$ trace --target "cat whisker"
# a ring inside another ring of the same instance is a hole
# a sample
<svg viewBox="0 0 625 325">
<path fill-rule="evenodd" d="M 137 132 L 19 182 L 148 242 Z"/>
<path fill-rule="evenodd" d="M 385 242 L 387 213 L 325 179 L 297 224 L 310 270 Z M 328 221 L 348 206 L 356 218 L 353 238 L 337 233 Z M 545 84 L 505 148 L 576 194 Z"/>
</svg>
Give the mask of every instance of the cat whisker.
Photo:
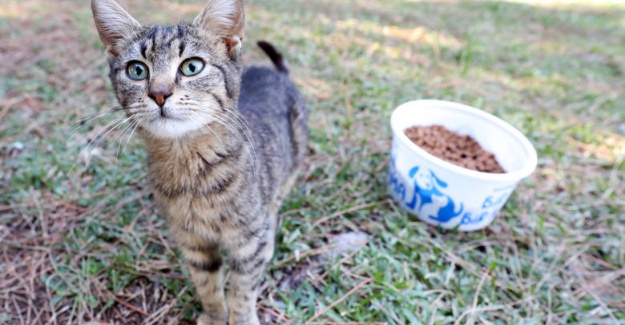
<svg viewBox="0 0 625 325">
<path fill-rule="evenodd" d="M 86 126 L 107 115 L 107 114 L 111 114 L 128 109 L 135 108 L 135 106 L 130 106 L 125 108 L 120 106 L 119 106 L 108 110 L 107 111 L 88 116 L 72 123 L 73 124 L 79 124 L 78 126 L 73 129 L 69 132 L 67 134 L 68 137 L 72 135 L 82 128 Z"/>
<path fill-rule="evenodd" d="M 243 140 L 243 139 L 240 135 L 241 132 L 237 129 L 242 127 L 240 126 L 236 127 L 229 123 L 226 116 L 217 112 L 200 107 L 202 106 L 198 106 L 194 108 L 196 112 L 200 112 L 207 116 L 207 117 L 211 117 L 215 119 L 215 121 L 224 127 L 240 142 L 244 143 L 246 151 L 252 161 L 252 167 L 254 175 L 256 170 L 255 162 L 256 160 L 255 151 L 253 155 L 249 148 L 249 143 Z M 218 138 L 220 137 L 215 134 Z"/>
<path fill-rule="evenodd" d="M 118 137 L 119 143 L 118 148 L 116 152 L 116 167 L 118 162 L 120 154 L 123 153 L 122 145 L 124 142 L 124 136 L 125 138 L 128 133 L 130 135 L 127 140 L 125 147 L 124 145 L 124 150 L 130 139 L 130 137 L 134 131 L 135 125 L 139 125 L 136 121 L 132 120 L 128 123 L 128 125 L 124 130 L 120 136 Z"/>
<path fill-rule="evenodd" d="M 246 134 L 248 141 L 252 147 L 252 151 L 253 149 L 255 156 L 256 154 L 256 149 L 254 145 L 253 136 L 251 131 L 247 123 L 242 115 L 237 111 L 233 111 L 234 117 L 244 126 Z"/>
<path fill-rule="evenodd" d="M 226 151 L 226 147 L 223 143 L 220 136 L 216 133 L 210 125 L 206 125 L 206 126 L 215 136 L 215 137 L 220 144 L 222 149 L 222 150 Z M 185 112 L 191 116 L 199 118 L 202 117 L 196 112 L 192 111 L 187 111 L 189 112 Z"/>
<path fill-rule="evenodd" d="M 135 121 L 135 126 L 128 137 L 125 145 L 123 149 L 122 148 L 122 153 L 123 153 L 128 145 L 131 139 L 135 132 L 138 128 L 140 125 L 141 124 L 137 121 Z"/>
<path fill-rule="evenodd" d="M 71 172 L 76 169 L 77 166 L 81 158 L 86 159 L 85 162 L 85 166 L 89 165 L 91 155 L 91 151 L 94 149 L 89 150 L 90 146 L 91 148 L 91 143 L 89 143 L 86 148 L 82 149 L 78 154 L 66 176 Z M 97 138 L 97 137 L 108 129 L 112 127 L 117 124 L 125 118 L 123 117 L 117 117 L 112 121 L 107 124 L 102 130 L 103 131 L 99 131 L 95 138 Z"/>
<path fill-rule="evenodd" d="M 120 155 L 123 154 L 131 139 L 134 134 L 134 133 L 139 126 L 140 124 L 139 122 L 135 120 L 136 121 L 130 121 L 129 125 L 126 129 L 122 135 L 119 140 L 119 146 L 118 150 L 116 154 L 116 165 L 117 163 Z M 122 148 L 122 143 L 124 142 L 123 138 L 127 135 L 125 143 Z M 126 131 L 130 130 L 130 132 Z M 121 147 L 121 152 L 120 150 Z"/>
<path fill-rule="evenodd" d="M 218 112 L 214 112 L 224 117 L 227 118 L 241 128 L 248 141 L 252 144 L 253 144 L 252 138 L 252 134 L 247 124 L 242 117 L 239 112 L 233 110 L 233 111 L 228 112 L 233 114 L 233 116 L 226 115 L 225 113 Z"/>
<path fill-rule="evenodd" d="M 228 111 L 234 115 L 230 116 L 224 113 L 215 111 L 209 113 L 212 114 L 222 116 L 227 120 L 232 122 L 242 129 L 243 133 L 249 144 L 252 147 L 253 155 L 256 156 L 256 147 L 255 149 L 252 133 L 244 119 L 240 113 L 234 110 Z M 206 110 L 200 105 L 198 105 L 198 109 Z M 198 101 L 193 101 L 197 104 L 202 104 Z"/>
<path fill-rule="evenodd" d="M 118 123 L 111 127 L 103 133 L 102 132 L 96 136 L 96 141 L 94 145 L 87 152 L 91 152 L 99 146 L 100 144 L 106 137 L 109 134 L 114 130 L 118 128 L 131 119 L 132 118 L 128 117 L 126 118 L 122 118 L 122 120 L 118 122 Z"/>
<path fill-rule="evenodd" d="M 241 127 L 246 134 L 247 138 L 251 143 L 252 133 L 247 124 L 240 113 L 234 110 L 229 111 L 229 113 L 232 113 L 234 118 L 230 120 L 235 123 L 237 126 Z M 209 111 L 205 109 L 202 105 L 206 103 L 196 100 L 188 100 L 188 103 L 197 105 L 194 107 L 199 110 L 204 111 L 210 114 L 219 114 L 222 116 L 226 116 L 231 119 L 231 117 L 222 112 L 213 111 Z"/>
<path fill-rule="evenodd" d="M 78 123 L 82 124 L 85 123 L 86 120 L 91 120 L 107 114 L 116 112 L 124 109 L 121 107 L 115 107 L 113 108 L 103 112 L 94 114 L 89 116 L 87 116 L 76 121 L 73 123 Z"/>
<path fill-rule="evenodd" d="M 239 134 L 235 134 L 239 140 L 244 143 L 247 143 L 246 148 L 250 157 L 252 161 L 252 167 L 254 176 L 256 172 L 256 167 L 257 153 L 255 148 L 253 139 L 251 138 L 251 134 L 249 135 L 246 133 L 244 128 L 237 121 L 225 114 L 221 113 L 217 113 L 214 117 L 222 117 L 225 119 L 224 123 L 227 123 L 229 121 L 235 123 L 242 131 L 243 136 L 246 138 L 246 142 L 240 138 Z M 251 151 L 249 150 L 251 146 Z M 248 126 L 243 125 L 246 127 Z"/>
<path fill-rule="evenodd" d="M 256 172 L 256 162 L 257 158 L 255 150 L 250 150 L 250 146 L 254 147 L 249 138 L 247 142 L 241 137 L 240 132 L 237 132 L 237 128 L 229 123 L 226 115 L 215 114 L 215 112 L 211 112 L 212 116 L 219 123 L 228 129 L 237 139 L 239 141 L 245 144 L 245 148 L 247 152 L 250 157 L 252 165 L 252 171 L 255 176 Z"/>
<path fill-rule="evenodd" d="M 231 132 L 240 141 L 247 144 L 246 146 L 246 150 L 252 161 L 253 174 L 256 174 L 256 166 L 257 154 L 252 137 L 251 131 L 245 122 L 241 117 L 237 115 L 238 113 L 234 111 L 230 111 L 236 115 L 230 116 L 228 114 L 207 109 L 197 104 L 201 104 L 203 102 L 195 101 L 190 101 L 195 104 L 196 104 L 195 109 L 209 116 L 214 118 Z M 243 141 L 242 135 L 248 141 Z"/>
<path fill-rule="evenodd" d="M 74 124 L 79 124 L 79 125 L 70 131 L 66 136 L 70 136 L 82 128 L 97 120 L 97 119 L 102 117 L 108 114 L 110 114 L 114 112 L 113 110 L 109 110 L 104 112 L 96 114 L 95 114 L 91 116 L 83 118 L 73 123 Z"/>
</svg>

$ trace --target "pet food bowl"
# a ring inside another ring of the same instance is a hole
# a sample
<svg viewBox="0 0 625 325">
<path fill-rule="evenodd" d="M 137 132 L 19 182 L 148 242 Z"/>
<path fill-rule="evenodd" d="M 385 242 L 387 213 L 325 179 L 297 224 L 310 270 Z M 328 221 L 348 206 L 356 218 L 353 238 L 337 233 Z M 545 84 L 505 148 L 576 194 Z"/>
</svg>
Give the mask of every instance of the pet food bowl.
<svg viewBox="0 0 625 325">
<path fill-rule="evenodd" d="M 535 149 L 525 136 L 509 124 L 494 116 L 481 110 L 453 102 L 434 100 L 418 100 L 406 103 L 396 108 L 392 114 L 390 121 L 393 133 L 389 179 L 389 190 L 394 200 L 410 213 L 417 215 L 420 220 L 447 229 L 457 229 L 461 231 L 471 231 L 481 229 L 490 224 L 508 199 L 518 183 L 533 172 L 537 163 L 537 157 Z M 480 172 L 464 168 L 445 161 L 436 157 L 417 146 L 404 134 L 404 130 L 413 126 L 429 126 L 440 125 L 461 135 L 470 135 L 486 150 L 494 154 L 497 160 L 506 172 L 502 174 Z"/>
</svg>

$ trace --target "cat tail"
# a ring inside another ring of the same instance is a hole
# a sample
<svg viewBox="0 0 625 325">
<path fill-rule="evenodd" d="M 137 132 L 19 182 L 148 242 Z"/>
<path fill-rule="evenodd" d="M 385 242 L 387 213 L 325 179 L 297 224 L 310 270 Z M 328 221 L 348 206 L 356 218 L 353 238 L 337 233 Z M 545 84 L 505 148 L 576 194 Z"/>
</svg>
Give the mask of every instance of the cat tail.
<svg viewBox="0 0 625 325">
<path fill-rule="evenodd" d="M 288 64 L 284 58 L 281 52 L 278 51 L 274 46 L 274 45 L 266 41 L 258 41 L 257 44 L 267 55 L 271 60 L 278 71 L 288 75 L 289 71 Z"/>
</svg>

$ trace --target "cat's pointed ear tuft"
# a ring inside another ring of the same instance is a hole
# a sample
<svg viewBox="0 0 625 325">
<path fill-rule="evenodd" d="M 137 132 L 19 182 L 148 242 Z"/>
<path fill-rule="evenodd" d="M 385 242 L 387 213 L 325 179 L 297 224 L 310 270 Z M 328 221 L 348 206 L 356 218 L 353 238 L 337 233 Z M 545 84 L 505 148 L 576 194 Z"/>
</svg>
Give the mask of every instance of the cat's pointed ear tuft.
<svg viewBox="0 0 625 325">
<path fill-rule="evenodd" d="M 230 59 L 236 59 L 241 51 L 245 28 L 245 14 L 243 0 L 208 0 L 207 4 L 199 15 L 195 19 L 193 24 L 202 28 L 211 33 L 217 33 L 225 42 L 228 48 Z"/>
<path fill-rule="evenodd" d="M 141 25 L 114 0 L 91 0 L 91 5 L 96 27 L 98 31 L 100 38 L 109 51 L 113 53 L 115 52 L 115 46 L 119 41 L 132 36 L 135 32 L 141 28 Z"/>
</svg>

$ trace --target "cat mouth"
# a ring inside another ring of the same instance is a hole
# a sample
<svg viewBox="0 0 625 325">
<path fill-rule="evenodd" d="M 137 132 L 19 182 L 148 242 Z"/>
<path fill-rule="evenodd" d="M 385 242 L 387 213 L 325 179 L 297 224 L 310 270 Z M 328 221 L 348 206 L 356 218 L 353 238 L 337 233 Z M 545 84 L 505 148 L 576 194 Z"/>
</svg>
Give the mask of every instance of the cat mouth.
<svg viewBox="0 0 625 325">
<path fill-rule="evenodd" d="M 152 122 L 157 122 L 176 121 L 185 121 L 185 119 L 184 118 L 172 116 L 171 114 L 163 114 L 161 115 L 156 117 L 152 119 Z"/>
<path fill-rule="evenodd" d="M 158 114 L 159 115 L 155 114 L 154 118 L 152 118 L 152 122 L 162 122 L 170 120 L 171 121 L 183 121 L 185 120 L 184 116 L 180 116 L 180 114 L 177 114 L 170 109 L 166 107 L 161 107 Z"/>
</svg>

